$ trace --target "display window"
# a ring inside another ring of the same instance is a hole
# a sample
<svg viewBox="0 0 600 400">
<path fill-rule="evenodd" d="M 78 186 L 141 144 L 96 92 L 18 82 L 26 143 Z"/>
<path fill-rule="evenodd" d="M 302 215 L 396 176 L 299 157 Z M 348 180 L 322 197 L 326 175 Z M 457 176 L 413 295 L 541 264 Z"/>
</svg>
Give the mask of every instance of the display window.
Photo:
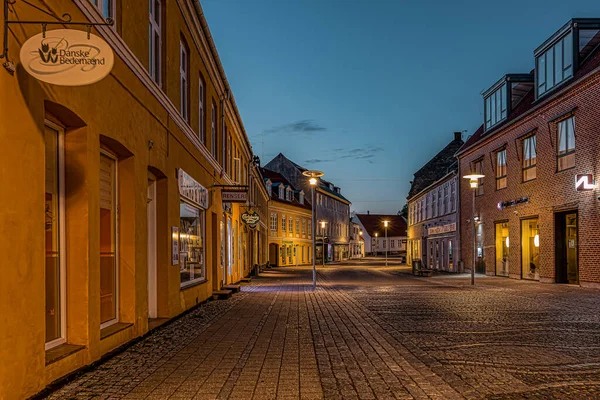
<svg viewBox="0 0 600 400">
<path fill-rule="evenodd" d="M 525 279 L 532 279 L 539 280 L 539 251 L 540 239 L 539 235 L 538 218 L 533 219 L 526 219 L 521 221 L 521 241 L 522 263 L 522 277 Z"/>
<path fill-rule="evenodd" d="M 509 252 L 510 244 L 508 222 L 496 223 L 496 275 L 503 276 L 509 276 Z"/>
<path fill-rule="evenodd" d="M 205 279 L 204 232 L 204 225 L 205 211 L 185 201 L 180 201 L 180 227 L 179 231 L 180 241 L 180 283 L 182 287 L 186 286 Z"/>
</svg>

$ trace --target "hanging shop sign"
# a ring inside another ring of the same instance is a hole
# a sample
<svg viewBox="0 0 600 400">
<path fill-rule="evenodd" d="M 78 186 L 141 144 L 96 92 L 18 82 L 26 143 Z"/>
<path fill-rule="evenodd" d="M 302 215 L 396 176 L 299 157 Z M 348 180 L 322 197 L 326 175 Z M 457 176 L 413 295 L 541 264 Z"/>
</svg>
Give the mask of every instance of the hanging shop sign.
<svg viewBox="0 0 600 400">
<path fill-rule="evenodd" d="M 596 186 L 592 174 L 577 174 L 576 177 L 576 184 L 575 182 L 576 191 L 589 191 L 594 190 Z"/>
<path fill-rule="evenodd" d="M 223 189 L 221 195 L 222 193 L 222 202 L 227 203 L 243 203 L 247 202 L 248 198 L 248 194 L 247 190 L 229 190 Z"/>
<path fill-rule="evenodd" d="M 242 212 L 241 218 L 244 223 L 250 228 L 254 229 L 260 220 L 260 215 L 255 212 L 251 210 L 243 213 Z"/>
<path fill-rule="evenodd" d="M 498 210 L 503 210 L 504 208 L 511 207 L 523 204 L 525 204 L 529 203 L 529 197 L 521 197 L 521 198 L 508 201 L 500 202 L 497 203 L 497 206 Z"/>
<path fill-rule="evenodd" d="M 178 169 L 178 178 L 179 192 L 181 196 L 194 203 L 200 207 L 208 210 L 209 204 L 209 194 L 207 189 L 191 177 L 191 176 L 181 169 Z"/>
<path fill-rule="evenodd" d="M 114 55 L 110 46 L 98 36 L 84 31 L 68 29 L 58 29 L 44 32 L 32 37 L 22 45 L 20 53 L 21 62 L 25 70 L 36 79 L 52 84 L 66 86 L 79 86 L 92 84 L 101 80 L 109 74 L 114 64 Z"/>
<path fill-rule="evenodd" d="M 456 223 L 450 223 L 452 224 L 447 224 L 445 225 L 432 227 L 428 228 L 428 235 L 432 235 L 446 233 L 456 231 Z"/>
</svg>

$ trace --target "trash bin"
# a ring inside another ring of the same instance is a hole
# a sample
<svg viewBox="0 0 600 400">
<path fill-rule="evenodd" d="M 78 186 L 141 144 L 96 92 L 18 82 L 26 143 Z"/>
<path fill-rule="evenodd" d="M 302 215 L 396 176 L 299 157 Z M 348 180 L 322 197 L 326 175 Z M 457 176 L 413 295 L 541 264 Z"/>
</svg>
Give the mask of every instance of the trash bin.
<svg viewBox="0 0 600 400">
<path fill-rule="evenodd" d="M 412 260 L 412 271 L 413 275 L 417 275 L 418 274 L 417 271 L 421 269 L 422 269 L 422 261 L 419 259 L 415 260 Z"/>
</svg>

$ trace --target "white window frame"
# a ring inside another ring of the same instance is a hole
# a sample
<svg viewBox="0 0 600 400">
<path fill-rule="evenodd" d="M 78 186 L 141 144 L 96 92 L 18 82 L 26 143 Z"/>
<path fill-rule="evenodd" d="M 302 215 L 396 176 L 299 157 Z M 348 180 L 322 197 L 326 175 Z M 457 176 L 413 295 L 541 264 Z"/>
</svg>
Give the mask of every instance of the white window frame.
<svg viewBox="0 0 600 400">
<path fill-rule="evenodd" d="M 234 177 L 234 181 L 236 184 L 240 184 L 241 168 L 241 162 L 240 158 L 236 158 L 238 157 L 234 158 L 234 173 L 235 171 Z"/>
<path fill-rule="evenodd" d="M 65 203 L 65 190 L 64 151 L 64 128 L 46 119 L 44 125 L 56 131 L 58 136 L 57 140 L 58 148 L 58 174 L 59 218 L 58 224 L 59 234 L 59 267 L 60 277 L 59 282 L 60 286 L 59 290 L 60 304 L 60 319 L 61 333 L 60 337 L 49 342 L 45 342 L 45 350 L 49 350 L 67 342 L 67 334 L 66 279 L 66 233 L 66 219 L 65 214 L 66 210 Z"/>
<path fill-rule="evenodd" d="M 286 232 L 287 226 L 287 221 L 286 216 L 284 213 L 282 216 L 282 221 L 281 228 L 282 232 Z"/>
<path fill-rule="evenodd" d="M 199 101 L 198 115 L 199 119 L 199 128 L 198 130 L 200 142 L 204 145 L 206 143 L 205 130 L 205 110 L 206 90 L 203 78 L 200 75 L 199 82 L 199 93 L 198 91 Z"/>
<path fill-rule="evenodd" d="M 149 17 L 149 67 L 148 71 L 153 80 L 160 86 L 162 85 L 162 29 L 162 0 L 150 0 Z M 155 46 L 155 37 L 158 37 L 158 45 Z M 153 53 L 156 47 L 158 48 L 158 54 Z M 158 15 L 158 24 L 156 21 L 155 15 Z M 158 3 L 158 10 L 154 7 Z M 158 70 L 154 69 L 158 63 Z"/>
<path fill-rule="evenodd" d="M 207 210 L 200 207 L 196 205 L 184 198 L 180 196 L 180 204 L 182 202 L 188 204 L 188 205 L 197 209 L 200 211 L 200 217 L 202 228 L 200 233 L 202 238 L 203 247 L 202 256 L 202 276 L 186 282 L 181 282 L 181 278 L 179 279 L 180 283 L 180 289 L 182 290 L 199 282 L 207 281 L 206 262 L 206 248 L 204 247 L 206 242 L 206 214 Z M 181 235 L 181 229 L 179 229 L 179 235 Z M 179 239 L 179 243 L 181 243 L 181 239 Z M 180 249 L 181 251 L 181 244 Z"/>
<path fill-rule="evenodd" d="M 278 220 L 278 216 L 277 213 L 271 213 L 270 228 L 271 231 L 277 231 Z"/>
<path fill-rule="evenodd" d="M 180 111 L 181 115 L 185 121 L 189 123 L 189 73 L 188 69 L 189 61 L 189 54 L 185 44 L 182 39 L 180 42 Z M 185 55 L 185 63 L 183 59 Z"/>
<path fill-rule="evenodd" d="M 120 257 L 119 234 L 120 229 L 119 206 L 119 192 L 118 188 L 119 184 L 118 159 L 115 155 L 101 148 L 100 153 L 113 160 L 115 164 L 115 193 L 114 197 L 115 201 L 115 272 L 115 302 L 116 306 L 115 313 L 115 318 L 100 324 L 100 330 L 113 325 L 120 321 L 120 298 L 119 294 L 120 290 L 120 265 L 119 261 Z"/>
</svg>

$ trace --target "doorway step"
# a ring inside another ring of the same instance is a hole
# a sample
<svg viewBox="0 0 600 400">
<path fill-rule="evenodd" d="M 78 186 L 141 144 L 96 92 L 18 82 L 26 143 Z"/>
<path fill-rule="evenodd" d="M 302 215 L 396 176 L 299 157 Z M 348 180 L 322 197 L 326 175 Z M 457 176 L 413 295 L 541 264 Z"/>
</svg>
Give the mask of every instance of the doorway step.
<svg viewBox="0 0 600 400">
<path fill-rule="evenodd" d="M 230 290 L 216 290 L 215 292 L 214 290 L 212 295 L 214 300 L 225 300 L 232 296 L 232 291 Z"/>
<path fill-rule="evenodd" d="M 241 281 L 239 282 L 244 283 L 250 283 L 252 279 L 251 277 L 246 277 L 239 280 Z"/>
<path fill-rule="evenodd" d="M 232 292 L 232 293 L 236 293 L 240 292 L 241 288 L 241 285 L 235 285 L 231 284 L 233 285 L 227 285 L 223 286 L 222 290 L 228 290 Z"/>
</svg>

